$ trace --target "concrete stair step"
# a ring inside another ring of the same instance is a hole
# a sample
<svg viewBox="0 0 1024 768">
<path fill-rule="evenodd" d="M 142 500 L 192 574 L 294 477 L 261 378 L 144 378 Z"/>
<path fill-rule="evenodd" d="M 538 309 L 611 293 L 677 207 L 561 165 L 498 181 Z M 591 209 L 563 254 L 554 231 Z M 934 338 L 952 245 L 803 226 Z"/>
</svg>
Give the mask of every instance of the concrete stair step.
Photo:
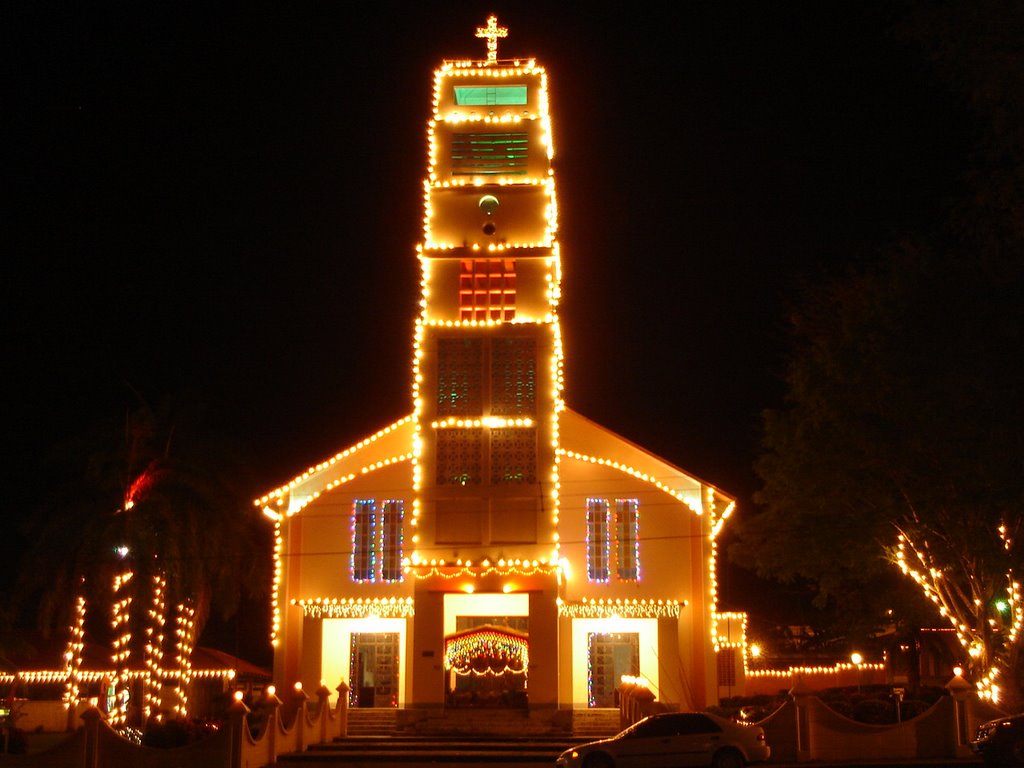
<svg viewBox="0 0 1024 768">
<path fill-rule="evenodd" d="M 619 709 L 603 709 L 572 710 L 572 732 L 575 737 L 582 737 L 589 741 L 614 735 L 622 730 Z"/>
<path fill-rule="evenodd" d="M 276 765 L 286 768 L 300 768 L 304 765 L 314 765 L 318 768 L 381 768 L 393 763 L 408 768 L 421 765 L 425 768 L 463 768 L 468 764 L 497 763 L 506 768 L 550 768 L 559 754 L 573 745 L 612 735 L 620 730 L 618 710 L 581 710 L 554 712 L 531 712 L 521 709 L 460 709 L 432 712 L 405 710 L 354 709 L 349 711 L 349 735 L 326 745 L 311 745 L 306 752 L 279 756 Z M 377 733 L 360 733 L 360 729 L 378 729 Z"/>
<path fill-rule="evenodd" d="M 299 768 L 303 765 L 316 765 L 322 768 L 361 768 L 365 766 L 384 766 L 390 764 L 437 766 L 491 763 L 500 763 L 508 768 L 513 765 L 528 766 L 551 766 L 558 755 L 573 743 L 573 739 L 551 737 L 539 739 L 522 738 L 512 739 L 481 736 L 437 739 L 425 736 L 396 735 L 392 737 L 347 737 L 326 745 L 311 745 L 306 752 L 283 755 L 278 758 L 277 765 Z"/>
<path fill-rule="evenodd" d="M 353 736 L 360 735 L 384 735 L 394 733 L 397 728 L 398 710 L 393 708 L 353 708 L 348 711 L 348 733 Z"/>
</svg>

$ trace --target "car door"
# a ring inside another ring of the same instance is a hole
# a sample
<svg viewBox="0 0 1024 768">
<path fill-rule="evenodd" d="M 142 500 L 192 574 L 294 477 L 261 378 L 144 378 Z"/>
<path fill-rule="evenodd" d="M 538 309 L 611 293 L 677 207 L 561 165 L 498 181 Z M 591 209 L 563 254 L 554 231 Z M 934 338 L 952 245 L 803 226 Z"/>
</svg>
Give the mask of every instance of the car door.
<svg viewBox="0 0 1024 768">
<path fill-rule="evenodd" d="M 679 760 L 674 764 L 684 766 L 703 766 L 710 765 L 714 753 L 722 743 L 723 732 L 720 726 L 707 716 L 699 713 L 684 713 L 676 716 L 676 727 L 679 734 L 674 738 Z"/>
</svg>

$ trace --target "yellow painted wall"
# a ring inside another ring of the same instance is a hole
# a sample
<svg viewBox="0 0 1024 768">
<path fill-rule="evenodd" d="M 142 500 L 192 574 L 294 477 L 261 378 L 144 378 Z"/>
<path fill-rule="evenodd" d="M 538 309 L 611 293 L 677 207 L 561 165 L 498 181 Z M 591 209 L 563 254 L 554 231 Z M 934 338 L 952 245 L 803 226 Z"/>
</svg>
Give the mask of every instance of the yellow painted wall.
<svg viewBox="0 0 1024 768">
<path fill-rule="evenodd" d="M 484 247 L 491 243 L 507 243 L 511 245 L 545 244 L 549 239 L 548 224 L 549 189 L 541 185 L 505 187 L 497 191 L 488 186 L 485 193 L 497 196 L 501 204 L 492 216 L 487 216 L 478 206 L 480 195 L 470 194 L 459 188 L 432 188 L 429 193 L 429 202 L 432 213 L 429 219 L 429 241 L 437 244 L 457 246 L 479 244 Z M 482 228 L 489 221 L 495 226 L 494 234 L 486 235 Z"/>
</svg>

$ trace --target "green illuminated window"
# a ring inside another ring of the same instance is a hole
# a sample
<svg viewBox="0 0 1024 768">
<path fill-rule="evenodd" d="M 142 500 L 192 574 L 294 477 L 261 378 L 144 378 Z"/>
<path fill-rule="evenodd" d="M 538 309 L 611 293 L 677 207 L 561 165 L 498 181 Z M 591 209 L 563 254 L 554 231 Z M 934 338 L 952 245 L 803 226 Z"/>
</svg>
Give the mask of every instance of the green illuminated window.
<svg viewBox="0 0 1024 768">
<path fill-rule="evenodd" d="M 454 86 L 456 104 L 462 106 L 487 106 L 491 105 L 502 106 L 523 106 L 527 104 L 527 85 L 502 85 L 498 86 Z"/>
<path fill-rule="evenodd" d="M 452 138 L 451 147 L 452 175 L 489 175 L 506 174 L 524 175 L 527 171 L 528 151 L 529 147 L 527 134 L 523 132 L 507 132 L 503 133 L 455 133 Z"/>
</svg>

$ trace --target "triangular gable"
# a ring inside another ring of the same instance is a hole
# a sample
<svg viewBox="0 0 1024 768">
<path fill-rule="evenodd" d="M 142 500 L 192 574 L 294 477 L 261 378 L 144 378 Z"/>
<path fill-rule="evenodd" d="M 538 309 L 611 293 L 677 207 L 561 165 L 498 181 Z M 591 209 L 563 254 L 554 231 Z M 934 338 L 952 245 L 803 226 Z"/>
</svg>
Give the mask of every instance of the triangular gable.
<svg viewBox="0 0 1024 768">
<path fill-rule="evenodd" d="M 651 484 L 682 502 L 699 515 L 710 510 L 713 521 L 718 522 L 731 514 L 736 501 L 716 487 L 699 479 L 623 437 L 570 409 L 565 409 L 559 416 L 560 452 L 561 456 L 611 467 Z"/>
<path fill-rule="evenodd" d="M 312 467 L 286 484 L 265 494 L 254 501 L 254 505 L 263 509 L 267 516 L 275 519 L 295 514 L 323 493 L 331 490 L 359 476 L 390 465 L 412 460 L 415 426 L 412 415 L 391 424 L 332 457 Z"/>
</svg>

